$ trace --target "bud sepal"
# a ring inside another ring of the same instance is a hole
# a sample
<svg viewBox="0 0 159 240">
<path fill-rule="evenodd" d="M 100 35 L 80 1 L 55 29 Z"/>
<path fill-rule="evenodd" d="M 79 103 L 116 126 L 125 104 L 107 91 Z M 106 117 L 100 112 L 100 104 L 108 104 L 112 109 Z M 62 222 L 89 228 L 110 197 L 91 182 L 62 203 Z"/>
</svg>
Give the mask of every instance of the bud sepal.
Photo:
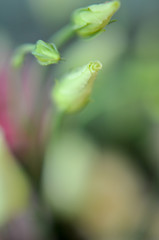
<svg viewBox="0 0 159 240">
<path fill-rule="evenodd" d="M 40 65 L 45 65 L 45 66 L 47 65 L 54 64 L 58 63 L 61 58 L 59 53 L 56 47 L 52 42 L 52 44 L 44 42 L 45 41 L 39 40 L 38 40 L 35 46 L 35 48 L 32 52 L 32 53 L 36 58 L 38 61 Z"/>
</svg>

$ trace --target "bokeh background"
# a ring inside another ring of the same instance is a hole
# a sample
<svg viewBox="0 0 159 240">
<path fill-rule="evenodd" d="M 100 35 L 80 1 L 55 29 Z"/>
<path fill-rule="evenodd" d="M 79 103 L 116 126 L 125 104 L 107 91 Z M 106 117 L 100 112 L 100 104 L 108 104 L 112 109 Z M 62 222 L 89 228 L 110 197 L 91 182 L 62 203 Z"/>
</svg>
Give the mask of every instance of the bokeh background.
<svg viewBox="0 0 159 240">
<path fill-rule="evenodd" d="M 69 22 L 72 11 L 76 8 L 102 2 L 91 0 L 0 0 L 0 124 L 1 128 L 0 139 L 0 240 L 86 239 L 95 240 L 159 240 L 159 234 L 159 13 L 159 0 L 121 0 L 121 9 L 112 17 L 118 21 L 109 25 L 104 33 L 90 40 L 83 40 L 76 38 L 71 41 L 62 48 L 61 53 L 65 61 L 53 66 L 48 77 L 43 67 L 40 67 L 32 57 L 28 57 L 22 70 L 15 70 L 10 67 L 11 57 L 16 47 L 24 43 L 34 43 L 39 39 L 46 41 L 55 32 Z M 75 67 L 86 64 L 91 60 L 100 60 L 104 67 L 99 74 L 93 90 L 92 100 L 86 108 L 78 114 L 67 116 L 62 127 L 62 136 L 58 142 L 52 141 L 48 145 L 48 137 L 55 120 L 55 105 L 50 102 L 50 88 L 53 84 L 54 80 L 59 78 L 66 72 Z"/>
</svg>

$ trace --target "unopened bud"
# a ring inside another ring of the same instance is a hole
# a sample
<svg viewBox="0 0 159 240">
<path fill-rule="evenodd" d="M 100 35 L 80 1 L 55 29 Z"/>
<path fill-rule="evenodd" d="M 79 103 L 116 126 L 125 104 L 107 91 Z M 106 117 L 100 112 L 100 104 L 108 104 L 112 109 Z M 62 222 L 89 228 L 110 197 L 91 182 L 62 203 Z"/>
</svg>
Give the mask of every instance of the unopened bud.
<svg viewBox="0 0 159 240">
<path fill-rule="evenodd" d="M 60 55 L 55 45 L 53 44 L 43 42 L 45 41 L 39 40 L 38 40 L 35 46 L 35 48 L 32 53 L 37 59 L 39 63 L 39 64 L 44 65 L 48 65 L 58 63 L 60 59 Z"/>
<path fill-rule="evenodd" d="M 91 93 L 92 91 L 94 81 L 96 77 L 98 71 L 102 68 L 102 64 L 98 61 L 94 61 L 96 62 L 90 62 L 86 65 L 82 66 L 82 67 L 77 69 L 63 77 L 59 83 L 58 81 L 53 91 L 52 96 L 57 105 L 58 109 L 62 111 L 69 113 L 75 112 L 80 110 L 89 102 Z"/>
<path fill-rule="evenodd" d="M 87 8 L 81 8 L 76 10 L 73 15 L 72 19 L 74 27 L 78 35 L 79 35 L 82 37 L 90 37 L 102 31 L 103 31 L 104 27 L 109 23 L 111 18 L 119 8 L 120 6 L 120 2 L 118 1 L 112 1 L 101 4 L 97 4 L 88 6 Z"/>
</svg>

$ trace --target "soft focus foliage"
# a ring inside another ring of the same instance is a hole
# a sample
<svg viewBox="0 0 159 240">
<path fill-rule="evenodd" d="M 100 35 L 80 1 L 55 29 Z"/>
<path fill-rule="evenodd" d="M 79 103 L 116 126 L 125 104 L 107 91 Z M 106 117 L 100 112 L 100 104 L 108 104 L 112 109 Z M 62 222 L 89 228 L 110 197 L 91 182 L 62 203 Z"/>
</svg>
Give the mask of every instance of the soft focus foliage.
<svg viewBox="0 0 159 240">
<path fill-rule="evenodd" d="M 22 209 L 26 208 L 29 202 L 29 198 L 31 194 L 31 190 L 30 185 L 27 178 L 22 170 L 15 161 L 15 160 L 9 151 L 9 150 L 6 145 L 2 132 L 0 132 L 0 225 L 4 224 L 7 221 L 11 218 L 12 218 L 19 213 Z"/>
<path fill-rule="evenodd" d="M 0 138 L 0 240 L 46 240 L 50 239 L 114 240 L 159 240 L 159 84 L 159 2 L 146 0 L 121 0 L 121 7 L 112 19 L 117 19 L 117 23 L 107 24 L 105 32 L 90 38 L 82 38 L 77 35 L 85 37 L 101 31 L 110 18 L 105 22 L 101 20 L 101 25 L 95 20 L 89 28 L 84 29 L 64 45 L 61 41 L 57 50 L 49 39 L 60 28 L 72 22 L 72 13 L 80 8 L 85 9 L 86 20 L 94 20 L 93 15 L 86 16 L 87 6 L 101 4 L 100 0 L 54 0 L 1 0 L 0 7 L 0 124 L 1 131 Z M 78 91 L 82 88 L 78 83 L 79 66 L 86 66 L 87 77 L 93 79 L 87 63 L 99 60 L 102 64 L 102 71 L 99 71 L 97 79 L 87 91 Z M 17 46 L 27 43 L 32 47 L 37 42 L 35 56 L 37 60 L 30 54 L 19 60 L 25 60 L 19 69 L 14 69 L 11 65 L 11 56 Z M 58 115 L 59 110 L 74 112 L 81 111 L 75 114 L 65 115 L 60 119 Z M 43 65 L 55 63 L 61 60 L 59 64 L 48 66 L 39 66 L 38 60 Z M 99 21 L 99 13 L 94 15 Z"/>
<path fill-rule="evenodd" d="M 82 205 L 88 178 L 95 160 L 98 155 L 98 151 L 96 151 L 94 144 L 88 141 L 84 137 L 77 134 L 78 133 L 66 133 L 62 135 L 58 143 L 55 146 L 54 142 L 50 145 L 48 151 L 46 155 L 46 160 L 44 168 L 43 179 L 43 188 L 44 196 L 56 212 L 67 218 L 74 218 L 78 214 L 81 209 L 81 205 Z"/>
<path fill-rule="evenodd" d="M 97 239 L 106 237 L 109 239 L 116 239 L 124 237 L 129 239 L 133 233 L 143 221 L 144 217 L 144 212 L 147 206 L 148 196 L 144 192 L 145 184 L 141 175 L 137 170 L 134 165 L 130 163 L 130 159 L 128 157 L 117 151 L 106 150 L 98 159 L 94 165 L 91 175 L 88 180 L 89 182 L 86 193 L 84 205 L 79 217 L 79 221 L 88 232 Z"/>
</svg>

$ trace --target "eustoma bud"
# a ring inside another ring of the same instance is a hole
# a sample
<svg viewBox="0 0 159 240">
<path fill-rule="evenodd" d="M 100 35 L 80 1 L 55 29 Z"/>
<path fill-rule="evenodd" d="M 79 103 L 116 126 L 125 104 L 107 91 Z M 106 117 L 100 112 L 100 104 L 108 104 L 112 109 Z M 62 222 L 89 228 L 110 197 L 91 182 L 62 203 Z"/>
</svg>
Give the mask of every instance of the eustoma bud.
<svg viewBox="0 0 159 240">
<path fill-rule="evenodd" d="M 72 18 L 73 24 L 76 31 L 79 36 L 84 37 L 90 37 L 102 31 L 103 31 L 104 27 L 109 23 L 111 18 L 119 8 L 120 6 L 120 2 L 118 1 L 111 1 L 105 3 L 92 5 L 85 8 L 81 8 L 76 10 L 73 15 Z"/>
<path fill-rule="evenodd" d="M 77 69 L 63 77 L 60 82 L 57 82 L 57 83 L 53 90 L 52 95 L 53 98 L 59 110 L 62 111 L 69 113 L 75 112 L 80 110 L 89 102 L 91 93 L 92 91 L 94 81 L 96 77 L 98 71 L 102 68 L 102 64 L 98 61 L 93 61 Z"/>
<path fill-rule="evenodd" d="M 48 65 L 58 63 L 60 59 L 60 55 L 55 45 L 53 44 L 43 42 L 45 41 L 39 40 L 38 40 L 35 46 L 35 48 L 32 53 L 37 59 L 39 63 L 39 64 L 44 65 Z"/>
</svg>

